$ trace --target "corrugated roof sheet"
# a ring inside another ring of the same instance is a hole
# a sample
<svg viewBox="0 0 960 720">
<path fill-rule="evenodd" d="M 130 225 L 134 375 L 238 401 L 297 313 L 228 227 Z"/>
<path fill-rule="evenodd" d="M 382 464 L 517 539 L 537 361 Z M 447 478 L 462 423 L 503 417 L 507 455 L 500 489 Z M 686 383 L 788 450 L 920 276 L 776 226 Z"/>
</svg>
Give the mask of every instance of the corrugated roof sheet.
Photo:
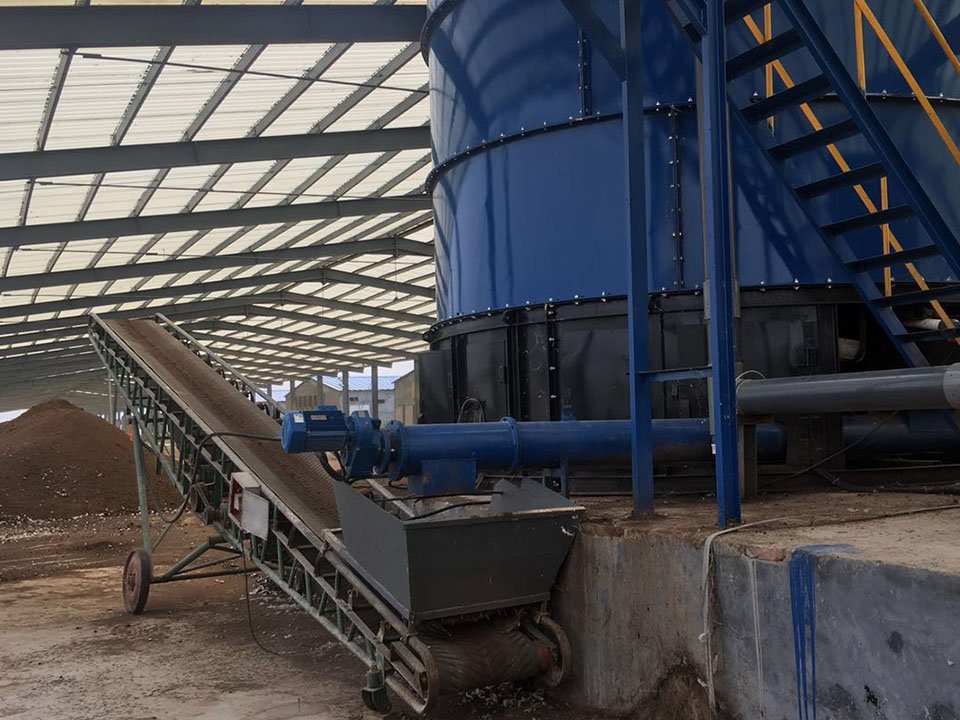
<svg viewBox="0 0 960 720">
<path fill-rule="evenodd" d="M 161 310 L 177 319 L 177 304 L 235 298 L 237 307 L 196 312 L 181 319 L 202 328 L 196 332 L 243 370 L 243 359 L 269 357 L 277 363 L 276 377 L 250 372 L 265 382 L 287 378 L 304 353 L 336 355 L 331 372 L 348 358 L 360 366 L 403 359 L 424 348 L 419 336 L 433 321 L 433 258 L 377 253 L 185 272 L 146 272 L 140 277 L 58 283 L 52 273 L 395 236 L 432 244 L 431 212 L 426 210 L 376 215 L 32 244 L 0 251 L 0 409 L 39 398 L 33 381 L 54 373 L 77 352 L 70 347 L 44 348 L 83 335 L 82 318 L 88 308 L 56 304 L 66 299 L 100 312 Z M 419 126 L 428 123 L 427 69 L 416 44 L 370 43 L 350 45 L 208 46 L 165 48 L 83 48 L 79 50 L 0 50 L 0 105 L 5 109 L 0 153 Z M 100 173 L 0 182 L 0 227 L 275 206 L 331 200 L 419 194 L 431 165 L 428 149 Z M 403 284 L 411 290 L 305 278 L 295 282 L 273 281 L 271 274 L 323 267 Z M 42 286 L 3 290 L 2 279 L 48 274 Z M 282 292 L 314 301 L 258 300 L 257 295 Z M 77 377 L 78 388 L 102 386 L 102 375 Z M 47 364 L 15 362 L 40 349 Z"/>
</svg>

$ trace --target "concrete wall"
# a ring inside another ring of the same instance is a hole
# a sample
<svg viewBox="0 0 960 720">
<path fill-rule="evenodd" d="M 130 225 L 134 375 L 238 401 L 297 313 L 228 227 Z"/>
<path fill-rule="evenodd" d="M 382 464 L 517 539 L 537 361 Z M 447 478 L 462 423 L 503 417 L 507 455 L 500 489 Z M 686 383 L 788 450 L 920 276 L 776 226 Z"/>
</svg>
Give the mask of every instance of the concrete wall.
<svg viewBox="0 0 960 720">
<path fill-rule="evenodd" d="M 715 549 L 711 611 L 716 694 L 721 707 L 733 718 L 803 718 L 823 720 L 959 720 L 960 710 L 960 576 L 863 560 L 841 548 L 804 550 L 780 562 L 752 559 L 722 545 Z M 594 526 L 578 538 L 556 590 L 553 607 L 574 648 L 575 676 L 563 691 L 576 706 L 619 714 L 629 713 L 655 692 L 661 680 L 679 666 L 691 667 L 703 684 L 706 680 L 705 646 L 702 640 L 702 548 L 665 535 L 627 537 Z M 798 674 L 798 657 L 803 658 L 805 672 Z M 796 637 L 808 638 L 801 652 Z"/>
</svg>

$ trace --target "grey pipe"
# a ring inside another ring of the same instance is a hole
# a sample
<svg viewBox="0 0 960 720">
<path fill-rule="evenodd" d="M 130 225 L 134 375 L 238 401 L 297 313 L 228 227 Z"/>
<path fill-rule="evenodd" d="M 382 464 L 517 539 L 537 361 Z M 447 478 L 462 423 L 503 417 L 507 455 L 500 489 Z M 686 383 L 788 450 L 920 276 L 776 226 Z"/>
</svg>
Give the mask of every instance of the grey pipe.
<svg viewBox="0 0 960 720">
<path fill-rule="evenodd" d="M 743 381 L 738 388 L 738 409 L 741 416 L 756 416 L 780 414 L 809 414 L 906 410 L 931 410 L 960 409 L 960 364 L 945 366 L 826 375 Z"/>
</svg>

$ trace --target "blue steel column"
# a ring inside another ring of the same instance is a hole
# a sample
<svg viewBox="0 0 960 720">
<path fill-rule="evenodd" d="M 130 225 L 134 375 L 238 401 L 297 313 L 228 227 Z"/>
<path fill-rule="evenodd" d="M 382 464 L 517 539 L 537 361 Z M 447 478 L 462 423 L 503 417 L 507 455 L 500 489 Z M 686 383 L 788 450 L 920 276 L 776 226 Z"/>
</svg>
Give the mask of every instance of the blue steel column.
<svg viewBox="0 0 960 720">
<path fill-rule="evenodd" d="M 622 96 L 625 170 L 625 190 L 627 206 L 627 240 L 629 244 L 628 287 L 628 329 L 630 382 L 632 491 L 635 515 L 653 511 L 654 500 L 651 393 L 649 372 L 648 303 L 648 264 L 645 177 L 643 71 L 640 0 L 621 0 L 621 45 L 623 52 Z"/>
<path fill-rule="evenodd" d="M 734 289 L 732 266 L 729 136 L 726 88 L 726 29 L 723 0 L 707 0 L 707 31 L 702 54 L 702 101 L 700 109 L 703 131 L 703 169 L 705 173 L 705 226 L 709 283 L 705 296 L 709 309 L 709 338 L 712 382 L 711 409 L 714 430 L 718 523 L 721 528 L 741 520 L 735 375 Z"/>
</svg>

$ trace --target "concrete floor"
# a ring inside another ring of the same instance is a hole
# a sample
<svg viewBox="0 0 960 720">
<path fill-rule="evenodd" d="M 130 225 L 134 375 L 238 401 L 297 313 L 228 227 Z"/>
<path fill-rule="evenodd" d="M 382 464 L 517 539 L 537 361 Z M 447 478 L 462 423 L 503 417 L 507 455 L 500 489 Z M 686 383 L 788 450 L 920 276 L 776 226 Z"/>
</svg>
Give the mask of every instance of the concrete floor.
<svg viewBox="0 0 960 720">
<path fill-rule="evenodd" d="M 125 613 L 119 591 L 124 554 L 137 538 L 136 517 L 125 517 L 87 518 L 56 523 L 0 525 L 0 717 L 6 720 L 194 718 L 284 720 L 290 718 L 345 720 L 378 717 L 362 706 L 359 695 L 364 667 L 303 613 L 251 577 L 252 611 L 258 636 L 266 647 L 284 653 L 280 658 L 258 648 L 250 638 L 242 579 L 236 576 L 154 586 L 145 614 L 136 618 Z M 505 688 L 448 699 L 430 715 L 443 720 L 466 718 L 518 718 L 548 720 L 571 716 L 536 692 Z M 173 531 L 159 554 L 159 566 L 206 535 L 192 518 Z"/>
</svg>

